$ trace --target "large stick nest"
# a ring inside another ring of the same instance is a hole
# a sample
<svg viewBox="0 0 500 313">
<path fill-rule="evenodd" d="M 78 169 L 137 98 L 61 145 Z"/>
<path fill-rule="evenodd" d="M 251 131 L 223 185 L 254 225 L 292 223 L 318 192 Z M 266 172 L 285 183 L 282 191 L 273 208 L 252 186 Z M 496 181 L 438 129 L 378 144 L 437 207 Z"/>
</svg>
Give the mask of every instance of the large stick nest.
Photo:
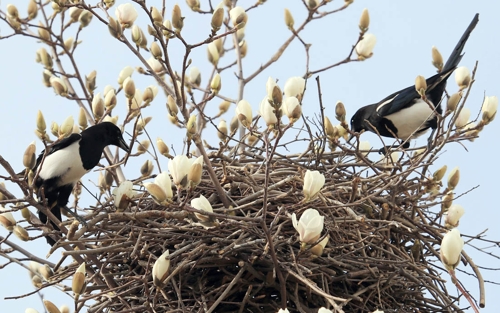
<svg viewBox="0 0 500 313">
<path fill-rule="evenodd" d="M 206 170 L 201 184 L 194 189 L 178 192 L 170 206 L 157 205 L 143 189 L 125 212 L 117 212 L 111 200 L 101 202 L 89 216 L 88 226 L 77 234 L 79 244 L 85 244 L 86 249 L 70 252 L 87 256 L 87 269 L 92 268 L 99 275 L 90 275 L 87 291 L 97 289 L 104 291 L 99 297 L 82 295 L 80 301 L 95 300 L 88 312 L 114 311 L 119 312 L 277 312 L 285 295 L 289 312 L 316 312 L 322 305 L 336 312 L 370 312 L 379 309 L 389 312 L 460 312 L 455 296 L 448 294 L 444 284 L 448 276 L 441 277 L 438 248 L 445 229 L 440 224 L 441 215 L 436 194 L 429 194 L 428 167 L 437 156 L 426 152 L 415 157 L 405 152 L 399 160 L 371 162 L 360 152 L 343 147 L 341 152 L 319 154 L 311 151 L 301 155 L 274 156 L 269 164 L 264 148 L 246 152 L 246 157 L 234 160 L 216 153 L 209 155 L 213 168 L 232 205 L 230 209 L 224 208 Z M 325 218 L 325 227 L 320 240 L 329 235 L 329 242 L 320 258 L 309 252 L 310 246 L 301 247 L 297 231 L 292 225 L 291 214 L 295 212 L 299 218 L 306 208 L 316 208 Z M 307 203 L 303 203 L 302 184 L 306 169 L 321 171 L 326 176 L 326 183 L 319 197 Z M 189 200 L 201 194 L 208 198 L 214 209 L 214 214 L 205 213 L 215 221 L 215 226 L 208 228 L 196 223 Z M 153 286 L 151 271 L 155 261 L 167 248 L 170 252 L 170 271 L 164 289 Z M 102 284 L 108 284 L 113 296 L 105 293 Z M 68 273 L 64 271 L 60 274 L 66 278 Z M 285 283 L 280 282 L 280 273 Z"/>
</svg>

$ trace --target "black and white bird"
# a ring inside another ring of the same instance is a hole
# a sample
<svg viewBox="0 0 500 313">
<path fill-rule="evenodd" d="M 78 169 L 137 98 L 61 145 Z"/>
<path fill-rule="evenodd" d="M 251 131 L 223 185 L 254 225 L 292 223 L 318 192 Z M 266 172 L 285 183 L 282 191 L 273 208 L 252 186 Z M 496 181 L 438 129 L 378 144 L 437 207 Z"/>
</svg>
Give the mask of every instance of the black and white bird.
<svg viewBox="0 0 500 313">
<path fill-rule="evenodd" d="M 104 148 L 109 145 L 114 145 L 119 147 L 128 153 L 130 149 L 123 138 L 122 133 L 118 127 L 110 122 L 103 122 L 86 129 L 79 134 L 73 134 L 50 147 L 50 149 L 44 159 L 45 150 L 37 158 L 33 173 L 39 171 L 35 184 L 39 200 L 45 199 L 48 206 L 53 214 L 61 221 L 61 209 L 66 210 L 72 213 L 66 206 L 74 186 L 83 176 L 98 164 L 102 155 Z M 47 223 L 47 217 L 43 212 L 39 212 L 39 217 L 42 223 Z M 54 239 L 46 235 L 47 242 L 51 245 L 55 244 Z M 59 230 L 56 224 L 52 222 L 54 229 Z"/>
<path fill-rule="evenodd" d="M 431 77 L 426 80 L 427 85 L 426 96 L 427 100 L 433 105 L 434 109 L 421 98 L 414 85 L 393 93 L 375 104 L 368 105 L 361 108 L 354 114 L 351 120 L 351 131 L 358 132 L 365 130 L 375 132 L 382 136 L 402 139 L 404 143 L 403 148 L 409 148 L 409 140 L 417 137 L 423 134 L 430 128 L 434 130 L 437 128 L 437 117 L 436 112 L 442 115 L 442 109 L 440 105 L 446 85 L 446 82 L 456 68 L 463 56 L 462 51 L 470 34 L 478 22 L 478 14 L 476 14 L 468 27 L 460 39 L 440 73 Z"/>
</svg>

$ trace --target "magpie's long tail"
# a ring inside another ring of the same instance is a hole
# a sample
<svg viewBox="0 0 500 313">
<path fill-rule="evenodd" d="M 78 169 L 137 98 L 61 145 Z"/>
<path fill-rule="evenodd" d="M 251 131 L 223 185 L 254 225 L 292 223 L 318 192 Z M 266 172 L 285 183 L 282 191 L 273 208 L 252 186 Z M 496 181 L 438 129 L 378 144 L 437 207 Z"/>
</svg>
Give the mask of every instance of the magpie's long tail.
<svg viewBox="0 0 500 313">
<path fill-rule="evenodd" d="M 52 214 L 58 218 L 58 220 L 61 220 L 61 212 L 60 208 L 57 203 L 54 203 L 53 207 L 51 209 Z M 40 211 L 39 210 L 38 214 L 40 221 L 44 224 L 46 224 L 48 219 L 47 215 Z M 52 246 L 57 242 L 50 236 L 45 236 L 48 244 Z M 57 224 L 52 221 L 50 221 L 51 224 L 55 231 L 56 230 L 60 230 Z M 49 204 L 50 206 L 50 201 Z"/>
<path fill-rule="evenodd" d="M 441 72 L 444 73 L 458 66 L 459 63 L 463 56 L 462 51 L 471 33 L 477 24 L 479 20 L 479 15 L 477 12 L 470 24 L 467 28 L 455 47 L 443 68 Z"/>
</svg>

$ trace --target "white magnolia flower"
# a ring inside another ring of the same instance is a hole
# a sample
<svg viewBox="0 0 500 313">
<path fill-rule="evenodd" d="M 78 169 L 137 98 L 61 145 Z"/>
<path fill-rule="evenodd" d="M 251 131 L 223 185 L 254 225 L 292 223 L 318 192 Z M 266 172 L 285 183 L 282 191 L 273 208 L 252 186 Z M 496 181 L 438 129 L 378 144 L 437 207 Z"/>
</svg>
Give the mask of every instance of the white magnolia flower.
<svg viewBox="0 0 500 313">
<path fill-rule="evenodd" d="M 471 77 L 470 72 L 468 68 L 464 66 L 460 67 L 455 70 L 455 80 L 460 89 L 463 89 L 468 87 L 470 83 L 471 79 Z"/>
<path fill-rule="evenodd" d="M 169 250 L 166 250 L 154 263 L 152 272 L 153 280 L 154 285 L 158 287 L 163 287 L 163 283 L 167 276 L 170 265 L 169 252 Z"/>
<path fill-rule="evenodd" d="M 241 6 L 237 6 L 230 10 L 230 18 L 232 22 L 233 26 L 233 27 L 237 25 L 242 22 L 244 22 L 246 23 L 248 17 L 245 11 Z"/>
<path fill-rule="evenodd" d="M 464 245 L 464 241 L 461 237 L 460 232 L 457 228 L 455 228 L 445 234 L 442 240 L 440 254 L 441 260 L 443 264 L 447 270 L 454 270 L 458 265 L 460 261 L 460 256 Z"/>
<path fill-rule="evenodd" d="M 133 188 L 133 183 L 130 181 L 123 181 L 119 186 L 113 190 L 112 194 L 114 198 L 114 204 L 117 209 L 122 210 L 123 210 L 128 207 L 128 200 L 133 198 L 135 195 L 135 193 L 132 188 Z"/>
<path fill-rule="evenodd" d="M 122 85 L 127 78 L 131 76 L 135 69 L 130 66 L 127 66 L 121 70 L 119 74 L 119 76 L 117 80 L 119 85 L 122 86 Z"/>
<path fill-rule="evenodd" d="M 460 112 L 460 113 L 455 121 L 455 126 L 458 128 L 463 128 L 469 122 L 470 114 L 471 114 L 470 109 L 466 108 L 462 108 L 462 109 Z"/>
<path fill-rule="evenodd" d="M 305 89 L 305 79 L 301 77 L 297 76 L 293 76 L 295 77 L 291 77 L 285 82 L 284 89 L 284 93 L 285 97 L 295 97 L 300 100 L 301 99 Z"/>
<path fill-rule="evenodd" d="M 313 243 L 318 240 L 323 229 L 324 225 L 324 216 L 321 216 L 317 210 L 310 208 L 305 210 L 298 222 L 295 213 L 292 214 L 292 223 L 294 227 L 299 233 L 299 238 L 302 243 Z"/>
<path fill-rule="evenodd" d="M 278 120 L 275 113 L 275 108 L 269 103 L 269 99 L 267 96 L 261 101 L 260 106 L 260 114 L 268 127 L 273 126 L 278 123 Z"/>
<path fill-rule="evenodd" d="M 498 106 L 498 98 L 495 96 L 494 96 L 485 97 L 482 107 L 482 111 L 483 113 L 482 120 L 486 123 L 484 124 L 489 124 L 494 118 L 496 114 Z"/>
<path fill-rule="evenodd" d="M 456 204 L 452 204 L 450 208 L 448 210 L 447 214 L 445 218 L 445 225 L 448 229 L 449 228 L 457 227 L 459 223 L 459 219 L 463 216 L 464 212 L 464 208 L 460 205 Z"/>
<path fill-rule="evenodd" d="M 289 119 L 289 123 L 293 123 L 298 120 L 301 116 L 302 110 L 302 108 L 298 100 L 295 96 L 289 96 L 291 97 L 286 97 L 283 103 L 282 108 L 284 115 L 286 115 Z"/>
<path fill-rule="evenodd" d="M 115 13 L 117 20 L 119 21 L 123 28 L 130 28 L 138 17 L 138 13 L 134 7 L 131 3 L 126 3 L 120 5 L 116 8 Z"/>
<path fill-rule="evenodd" d="M 358 59 L 363 60 L 370 57 L 373 53 L 372 52 L 376 43 L 376 39 L 375 35 L 368 33 L 363 35 L 363 39 L 360 40 L 356 46 L 355 50 L 358 56 Z"/>
<path fill-rule="evenodd" d="M 249 102 L 245 100 L 240 100 L 237 105 L 235 112 L 235 114 L 237 117 L 241 125 L 248 128 L 251 125 L 252 121 L 252 110 L 251 106 Z"/>
<path fill-rule="evenodd" d="M 184 189 L 188 187 L 188 174 L 191 167 L 195 159 L 190 159 L 184 155 L 178 155 L 174 157 L 174 159 L 169 161 L 168 168 L 172 176 L 174 184 L 180 189 Z"/>
<path fill-rule="evenodd" d="M 289 313 L 289 310 L 285 308 L 286 309 L 278 309 L 280 310 L 276 313 Z"/>
<path fill-rule="evenodd" d="M 202 195 L 200 195 L 200 197 L 191 200 L 191 206 L 199 210 L 205 211 L 206 212 L 213 213 L 213 209 L 209 201 Z M 201 221 L 202 222 L 206 222 L 210 220 L 210 217 L 208 216 L 197 213 L 194 213 L 197 219 Z"/>
<path fill-rule="evenodd" d="M 321 307 L 318 311 L 318 313 L 333 313 L 332 311 L 327 309 L 323 307 Z"/>
<path fill-rule="evenodd" d="M 304 201 L 306 202 L 314 199 L 325 184 L 325 178 L 323 174 L 319 173 L 319 171 L 313 171 L 307 170 L 304 179 L 303 191 L 305 199 Z"/>
<path fill-rule="evenodd" d="M 161 63 L 156 59 L 154 57 L 150 57 L 147 61 L 147 62 L 151 68 L 155 73 L 160 73 L 163 71 L 163 67 Z"/>
<path fill-rule="evenodd" d="M 0 222 L 7 230 L 12 232 L 16 223 L 16 221 L 11 212 L 4 212 L 6 210 L 1 206 L 0 207 L 0 212 L 2 212 L 4 213 L 0 213 Z"/>
</svg>

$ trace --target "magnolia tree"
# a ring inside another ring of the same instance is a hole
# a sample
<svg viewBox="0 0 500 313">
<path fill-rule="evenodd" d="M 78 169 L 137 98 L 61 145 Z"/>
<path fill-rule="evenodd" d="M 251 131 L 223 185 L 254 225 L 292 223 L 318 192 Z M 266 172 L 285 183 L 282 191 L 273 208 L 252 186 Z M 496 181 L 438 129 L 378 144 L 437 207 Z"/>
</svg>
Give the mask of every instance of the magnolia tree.
<svg viewBox="0 0 500 313">
<path fill-rule="evenodd" d="M 313 0 L 303 1 L 302 21 L 294 21 L 294 12 L 284 9 L 284 19 L 273 19 L 271 27 L 288 27 L 289 34 L 277 51 L 254 72 L 244 71 L 243 61 L 250 47 L 266 49 L 257 42 L 246 42 L 245 33 L 251 26 L 250 11 L 267 10 L 265 0 L 246 7 L 229 0 L 217 4 L 187 0 L 188 12 L 177 4 L 143 1 L 116 4 L 112 1 L 29 1 L 25 12 L 11 4 L 1 7 L 2 41 L 14 37 L 40 41 L 41 47 L 33 52 L 39 65 L 43 84 L 74 107 L 73 115 L 60 124 L 47 124 L 43 105 L 32 125 L 39 142 L 29 145 L 23 157 L 24 171 L 18 175 L 11 165 L 14 160 L 0 159 L 6 174 L 0 187 L 1 223 L 7 230 L 2 234 L 0 255 L 7 260 L 2 272 L 13 266 L 26 267 L 36 292 L 57 286 L 61 291 L 72 290 L 74 312 L 165 312 L 169 311 L 240 312 L 438 312 L 468 307 L 446 289 L 444 282 L 450 276 L 474 309 L 484 306 L 484 283 L 478 268 L 466 252 L 457 226 L 465 210 L 456 203 L 459 168 L 448 171 L 445 166 L 432 173 L 430 169 L 448 143 L 474 140 L 494 118 L 498 102 L 497 97 L 486 97 L 482 107 L 464 108 L 474 79 L 466 68 L 457 69 L 458 90 L 451 85 L 437 129 L 425 147 L 393 150 L 381 156 L 348 128 L 346 107 L 340 102 L 335 107 L 335 119 L 325 115 L 321 95 L 321 72 L 371 58 L 377 38 L 368 32 L 370 22 L 368 10 L 360 12 L 359 31 L 346 58 L 317 70 L 309 69 L 309 45 L 301 35 L 308 24 L 322 23 L 325 17 L 350 8 L 352 1 L 336 2 Z M 76 209 L 80 219 L 69 217 L 59 221 L 37 196 L 32 183 L 40 169 L 34 170 L 38 144 L 50 151 L 50 147 L 64 138 L 106 120 L 120 126 L 132 151 L 126 155 L 106 147 L 92 183 L 78 183 L 68 206 Z M 130 54 L 130 64 L 117 73 L 118 81 L 105 81 L 98 75 L 108 69 L 97 68 L 84 72 L 80 64 L 87 57 L 78 53 L 87 44 L 99 49 L 92 36 L 82 42 L 81 37 L 92 29 L 118 44 L 119 52 Z M 268 77 L 266 83 L 251 90 L 250 85 L 288 50 L 292 41 L 299 41 L 304 47 L 306 70 L 282 83 Z M 44 242 L 47 235 L 57 241 L 48 253 L 63 250 L 61 259 L 55 264 L 21 247 L 15 240 Z M 470 295 L 463 289 L 453 271 L 458 267 L 473 274 L 480 287 L 479 295 Z M 315 94 L 317 112 L 308 115 L 302 110 L 305 90 Z M 47 312 L 70 312 L 67 306 L 56 308 L 57 299 L 43 298 Z M 184 26 L 197 23 L 196 32 L 206 34 L 201 41 L 192 41 Z M 259 105 L 243 99 L 244 93 L 262 92 L 263 98 Z M 433 62 L 439 72 L 444 61 L 437 49 L 432 48 Z M 39 221 L 37 211 L 47 214 L 59 229 Z M 425 80 L 417 76 L 416 90 L 425 95 Z M 150 125 L 157 119 L 163 125 L 161 133 L 154 133 Z M 206 51 L 204 59 L 192 59 L 193 52 Z M 474 122 L 469 120 L 471 112 L 482 112 Z M 202 71 L 193 64 L 211 63 Z M 224 85 L 235 87 L 226 91 Z"/>
</svg>

